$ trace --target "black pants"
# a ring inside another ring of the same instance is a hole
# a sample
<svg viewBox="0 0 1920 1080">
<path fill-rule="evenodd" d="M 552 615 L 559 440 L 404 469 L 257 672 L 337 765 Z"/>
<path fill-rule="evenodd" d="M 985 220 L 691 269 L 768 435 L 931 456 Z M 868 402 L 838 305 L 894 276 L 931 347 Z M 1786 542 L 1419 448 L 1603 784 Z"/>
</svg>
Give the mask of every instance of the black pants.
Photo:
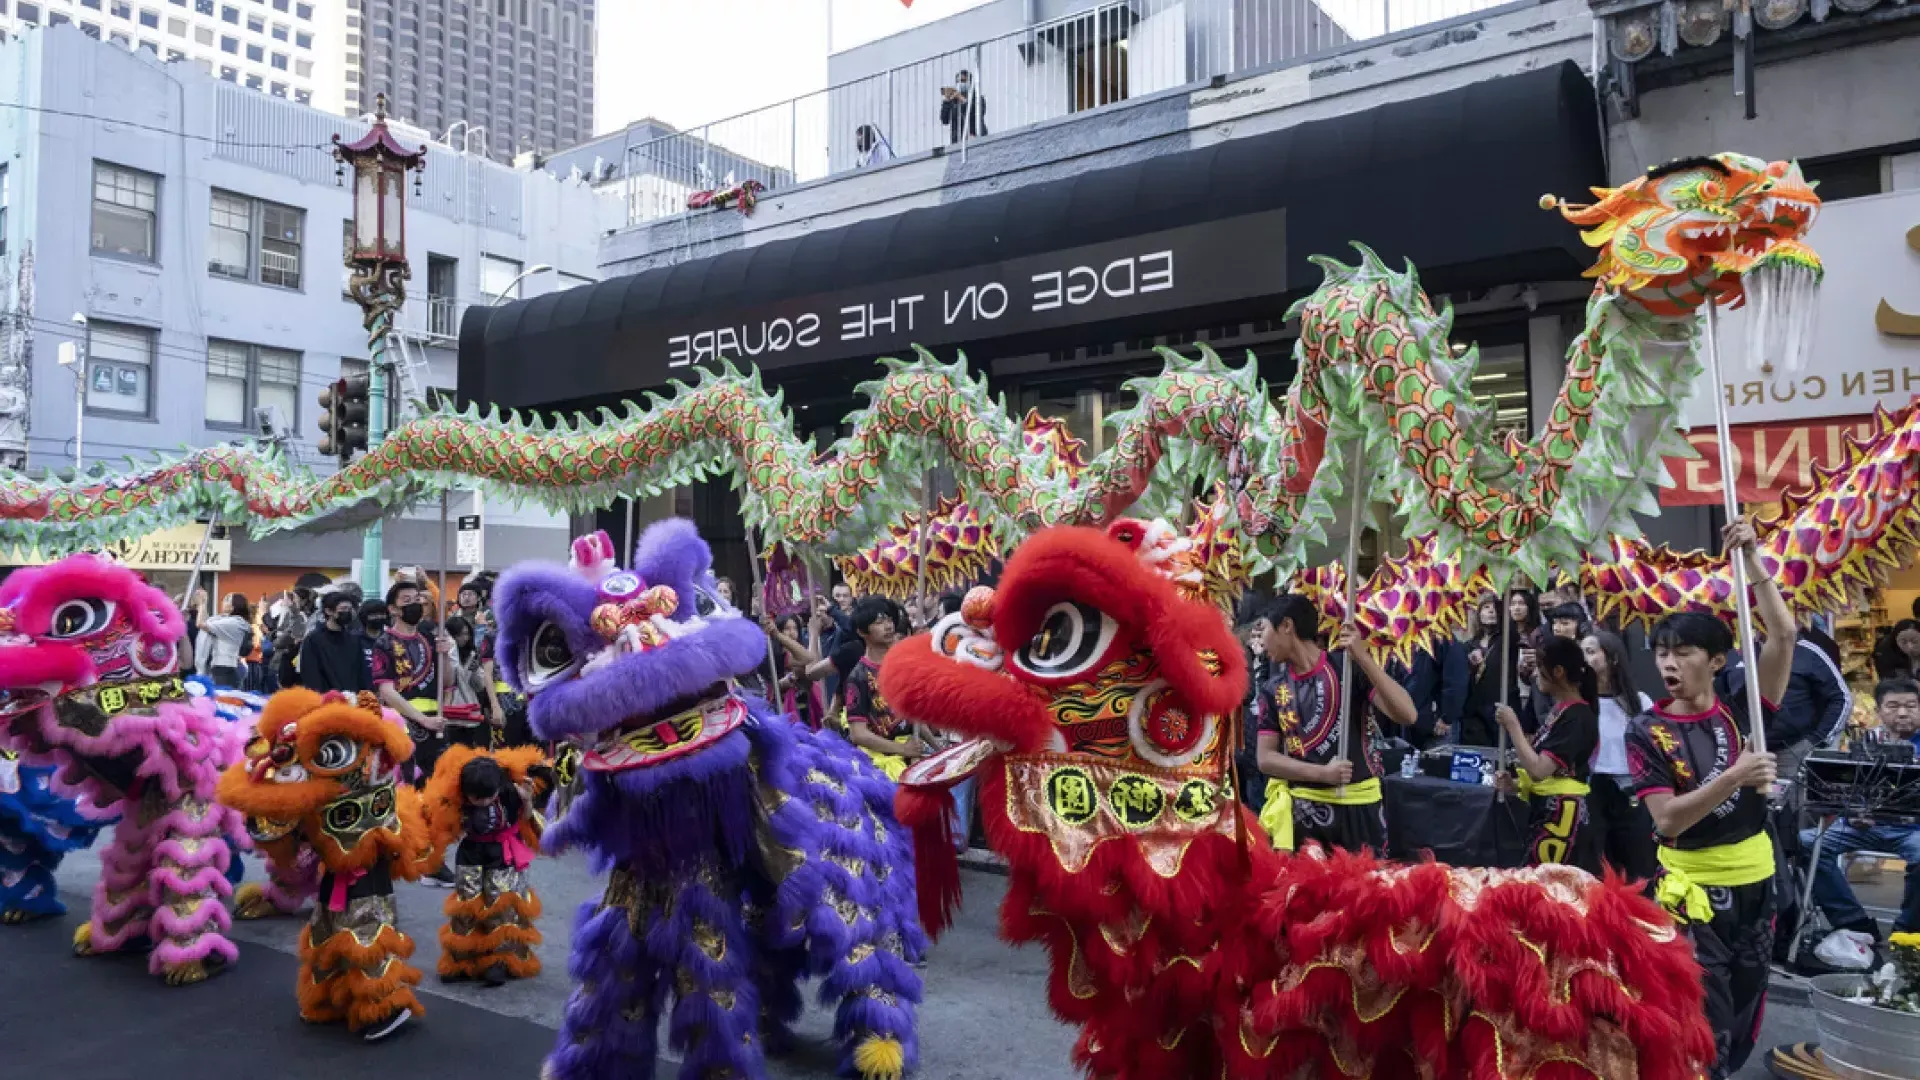
<svg viewBox="0 0 1920 1080">
<path fill-rule="evenodd" d="M 477 723 L 473 724 L 448 725 L 445 730 L 445 738 L 448 745 L 457 745 L 482 750 L 492 750 L 495 730 L 490 723 Z"/>
<path fill-rule="evenodd" d="M 1529 800 L 1529 833 L 1527 841 L 1528 865 L 1564 864 L 1572 865 L 1596 874 L 1600 871 L 1595 834 L 1588 799 L 1579 796 L 1535 794 Z"/>
<path fill-rule="evenodd" d="M 1705 1013 L 1714 1033 L 1717 1057 L 1711 1080 L 1724 1080 L 1739 1072 L 1754 1049 L 1766 999 L 1775 929 L 1774 881 L 1770 880 L 1744 886 L 1706 888 L 1713 910 L 1710 921 L 1685 925 L 1684 929 L 1694 946 L 1706 990 Z"/>
<path fill-rule="evenodd" d="M 1650 881 L 1660 873 L 1651 814 L 1614 777 L 1596 774 L 1591 778 L 1588 808 L 1595 845 L 1601 858 L 1627 877 L 1637 881 Z"/>
<path fill-rule="evenodd" d="M 431 732 L 410 722 L 408 728 L 415 747 L 412 763 L 416 771 L 415 785 L 423 789 L 431 776 L 439 758 L 446 748 L 447 740 L 444 734 Z"/>
<path fill-rule="evenodd" d="M 239 669 L 235 667 L 211 666 L 208 675 L 217 687 L 234 690 L 243 690 Z"/>
<path fill-rule="evenodd" d="M 1383 801 L 1361 805 L 1348 805 L 1321 803 L 1299 797 L 1296 789 L 1293 805 L 1296 850 L 1302 850 L 1309 841 L 1355 853 L 1370 849 L 1374 854 L 1384 856 L 1386 851 L 1386 826 Z"/>
</svg>

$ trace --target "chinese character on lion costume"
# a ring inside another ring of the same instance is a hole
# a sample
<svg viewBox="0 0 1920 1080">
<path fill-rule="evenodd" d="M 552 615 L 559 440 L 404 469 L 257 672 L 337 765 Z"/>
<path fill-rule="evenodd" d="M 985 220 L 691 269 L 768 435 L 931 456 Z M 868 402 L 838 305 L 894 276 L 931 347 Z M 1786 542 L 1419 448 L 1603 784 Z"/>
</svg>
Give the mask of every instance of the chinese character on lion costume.
<svg viewBox="0 0 1920 1080">
<path fill-rule="evenodd" d="M 1247 685 L 1243 652 L 1218 610 L 1180 596 L 1157 555 L 1085 527 L 1040 531 L 1012 556 L 996 591 L 975 590 L 962 610 L 888 653 L 881 687 L 904 716 L 976 738 L 909 769 L 897 800 L 898 817 L 915 831 L 924 924 L 940 929 L 957 901 L 957 875 L 946 836 L 947 786 L 976 773 L 987 837 L 1011 867 L 1001 931 L 1012 942 L 1041 941 L 1053 957 L 1048 997 L 1058 1015 L 1082 1029 L 1074 1056 L 1092 1077 L 1149 1080 L 1366 1076 L 1487 1080 L 1689 1080 L 1704 1075 L 1715 1054 L 1691 948 L 1660 909 L 1627 884 L 1564 867 L 1503 871 L 1385 863 L 1364 855 L 1274 852 L 1230 790 L 1231 719 Z M 1137 538 L 1140 523 L 1118 522 L 1114 533 Z"/>
</svg>

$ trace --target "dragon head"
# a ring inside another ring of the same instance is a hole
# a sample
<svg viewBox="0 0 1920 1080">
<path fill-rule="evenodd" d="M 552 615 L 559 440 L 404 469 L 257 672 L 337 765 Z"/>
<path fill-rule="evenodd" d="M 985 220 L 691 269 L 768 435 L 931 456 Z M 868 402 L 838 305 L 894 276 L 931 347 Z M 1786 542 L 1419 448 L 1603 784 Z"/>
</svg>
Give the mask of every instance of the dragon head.
<svg viewBox="0 0 1920 1080">
<path fill-rule="evenodd" d="M 143 776 L 159 779 L 174 796 L 225 766 L 220 755 L 232 748 L 210 703 L 195 703 L 176 671 L 184 620 L 166 595 L 120 564 L 100 556 L 79 553 L 44 567 L 18 569 L 0 584 L 0 742 L 32 762 L 56 769 L 56 786 L 88 805 L 104 808 L 130 792 Z"/>
<path fill-rule="evenodd" d="M 401 856 L 404 865 L 417 854 L 404 836 L 419 817 L 417 795 L 400 783 L 400 765 L 412 756 L 413 747 L 403 725 L 385 712 L 370 692 L 356 698 L 295 688 L 276 693 L 261 711 L 243 759 L 222 775 L 218 790 L 220 802 L 247 816 L 247 830 L 257 844 L 272 844 L 298 831 L 317 847 L 329 867 L 364 869 L 383 853 Z"/>
<path fill-rule="evenodd" d="M 1628 294 L 1658 314 L 1682 314 L 1713 298 L 1731 308 L 1745 300 L 1747 276 L 1773 266 L 1819 274 L 1820 262 L 1804 242 L 1821 202 L 1795 162 L 1768 162 L 1732 152 L 1671 162 L 1616 188 L 1593 188 L 1598 201 L 1580 206 L 1550 196 L 1542 197 L 1542 208 L 1558 209 L 1568 221 L 1586 228 L 1582 238 L 1601 253 L 1588 275 Z"/>
<path fill-rule="evenodd" d="M 1227 719 L 1240 704 L 1247 680 L 1244 655 L 1219 609 L 1184 596 L 1173 577 L 1190 572 L 1181 557 L 1186 550 L 1178 534 L 1166 524 L 1121 520 L 1105 531 L 1067 526 L 1040 531 L 1013 553 L 996 590 L 974 589 L 960 611 L 938 622 L 930 634 L 896 645 L 882 665 L 882 690 L 899 712 L 942 729 L 990 740 L 1018 753 L 1061 752 L 1128 766 L 1195 771 L 1217 765 Z"/>
<path fill-rule="evenodd" d="M 579 740 L 590 745 L 580 764 L 587 772 L 620 773 L 679 760 L 712 747 L 745 723 L 746 707 L 731 691 L 731 681 L 764 663 L 767 645 L 763 631 L 718 595 L 710 569 L 711 553 L 690 522 L 669 519 L 651 526 L 641 539 L 632 571 L 616 568 L 611 543 L 603 532 L 575 541 L 572 567 L 525 565 L 503 575 L 495 595 L 500 631 L 496 651 L 508 682 L 529 697 L 529 722 L 542 738 Z"/>
</svg>

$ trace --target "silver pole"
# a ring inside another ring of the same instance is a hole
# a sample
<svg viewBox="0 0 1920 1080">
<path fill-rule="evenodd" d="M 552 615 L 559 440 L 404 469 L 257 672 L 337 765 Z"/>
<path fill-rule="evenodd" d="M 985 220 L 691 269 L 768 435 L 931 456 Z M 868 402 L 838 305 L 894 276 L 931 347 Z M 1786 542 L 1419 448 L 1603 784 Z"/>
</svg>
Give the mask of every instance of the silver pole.
<svg viewBox="0 0 1920 1080">
<path fill-rule="evenodd" d="M 1502 629 L 1500 659 L 1500 705 L 1511 709 L 1510 693 L 1512 685 L 1512 643 L 1513 621 L 1509 611 L 1511 590 L 1500 595 Z M 1505 725 L 1498 725 L 1495 773 L 1504 769 L 1509 751 L 1509 737 Z M 1500 802 L 1505 802 L 1505 792 L 1500 792 L 1497 797 Z"/>
<path fill-rule="evenodd" d="M 446 633 L 448 596 L 447 589 L 447 566 L 450 560 L 449 519 L 449 495 L 444 489 L 440 495 L 440 555 L 438 577 L 439 602 L 436 623 L 438 633 Z M 438 660 L 436 664 L 437 680 L 437 698 L 444 709 L 450 664 L 449 660 L 440 654 L 438 640 L 429 644 Z"/>
<path fill-rule="evenodd" d="M 763 576 L 759 548 L 754 535 L 754 527 L 748 523 L 745 528 L 745 540 L 749 550 L 752 585 L 755 597 L 759 597 L 764 608 Z M 774 644 L 770 639 L 766 655 L 770 678 L 766 697 L 770 704 L 777 702 L 779 696 L 778 683 L 779 679 L 777 665 L 774 655 Z M 770 613 L 763 610 L 763 614 L 770 618 Z"/>
<path fill-rule="evenodd" d="M 1758 650 L 1755 636 L 1746 560 L 1731 549 L 1725 553 L 1731 567 L 1736 606 L 1739 640 L 1746 672 L 1745 685 L 1750 723 L 1749 743 L 1756 753 L 1767 753 L 1767 747 L 1761 689 L 1759 685 Z M 1739 501 L 1717 334 L 1717 302 L 1709 297 L 1704 312 L 1705 341 L 1710 373 L 1725 513 L 1729 524 L 1740 516 Z"/>
<path fill-rule="evenodd" d="M 1814 884 L 1826 836 L 1836 819 L 1830 817 L 1823 820 L 1819 828 L 1808 864 L 1807 880 L 1800 897 L 1799 909 L 1793 931 L 1787 962 L 1790 966 L 1796 963 L 1805 926 L 1810 914 Z"/>
<path fill-rule="evenodd" d="M 1357 624 L 1355 608 L 1358 580 L 1358 547 L 1365 502 L 1365 450 L 1363 434 L 1356 448 L 1350 479 L 1350 523 L 1345 554 L 1345 605 L 1343 611 L 1342 628 L 1348 623 Z M 1353 725 L 1347 720 L 1352 714 L 1350 706 L 1355 660 L 1349 653 L 1343 660 L 1339 701 L 1337 761 L 1348 761 Z M 1344 796 L 1347 785 L 1339 785 L 1338 794 Z"/>
<path fill-rule="evenodd" d="M 924 506 L 918 540 L 915 602 L 923 620 L 930 626 L 932 621 L 927 616 L 925 605 L 927 590 L 927 563 L 935 500 L 933 487 L 934 475 L 930 468 L 925 475 Z"/>
<path fill-rule="evenodd" d="M 194 593 L 197 588 L 211 540 L 220 518 L 219 510 L 215 510 L 210 517 L 195 556 L 186 590 L 183 596 L 183 606 L 191 601 Z M 191 648 L 193 643 L 188 643 L 187 647 Z"/>
<path fill-rule="evenodd" d="M 626 499 L 625 514 L 624 545 L 620 560 L 623 565 L 630 568 L 634 554 L 635 507 L 633 497 L 629 495 Z"/>
<path fill-rule="evenodd" d="M 88 361 L 83 347 L 80 360 L 75 364 L 76 397 L 75 471 L 78 478 L 84 471 L 83 430 L 84 430 L 85 398 L 87 380 L 86 371 Z"/>
</svg>

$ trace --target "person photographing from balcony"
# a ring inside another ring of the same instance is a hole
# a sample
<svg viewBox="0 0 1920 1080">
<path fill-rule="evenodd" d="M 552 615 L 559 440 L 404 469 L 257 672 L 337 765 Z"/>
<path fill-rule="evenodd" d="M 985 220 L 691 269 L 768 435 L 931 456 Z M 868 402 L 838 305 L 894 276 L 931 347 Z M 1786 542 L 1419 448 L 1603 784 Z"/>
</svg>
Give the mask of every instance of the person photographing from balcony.
<svg viewBox="0 0 1920 1080">
<path fill-rule="evenodd" d="M 1747 694 L 1734 691 L 1723 673 L 1735 644 L 1727 625 L 1713 616 L 1686 611 L 1666 617 L 1650 635 L 1657 666 L 1669 697 L 1633 721 L 1626 739 L 1633 782 L 1654 823 L 1662 873 L 1655 896 L 1675 917 L 1694 946 L 1706 988 L 1706 1014 L 1715 1036 L 1717 1059 L 1711 1076 L 1720 1080 L 1739 1072 L 1753 1048 L 1766 998 L 1773 947 L 1775 850 L 1769 831 L 1769 792 L 1777 777 L 1777 759 L 1748 745 L 1755 724 L 1772 725 L 1791 675 L 1797 627 L 1777 585 L 1756 556 L 1756 534 L 1748 518 L 1728 523 L 1722 541 L 1729 558 L 1744 558 L 1760 627 L 1765 627 L 1757 661 L 1762 716 L 1751 716 Z"/>
<path fill-rule="evenodd" d="M 964 137 L 980 137 L 987 134 L 986 117 L 986 100 L 973 85 L 970 72 L 963 69 L 956 74 L 954 86 L 942 88 L 940 122 L 948 127 L 950 132 L 950 144 L 959 145 Z"/>
<path fill-rule="evenodd" d="M 869 124 L 863 124 L 856 129 L 856 148 L 858 155 L 855 167 L 864 168 L 886 164 L 894 160 L 895 155 L 889 142 L 876 126 Z"/>
</svg>

